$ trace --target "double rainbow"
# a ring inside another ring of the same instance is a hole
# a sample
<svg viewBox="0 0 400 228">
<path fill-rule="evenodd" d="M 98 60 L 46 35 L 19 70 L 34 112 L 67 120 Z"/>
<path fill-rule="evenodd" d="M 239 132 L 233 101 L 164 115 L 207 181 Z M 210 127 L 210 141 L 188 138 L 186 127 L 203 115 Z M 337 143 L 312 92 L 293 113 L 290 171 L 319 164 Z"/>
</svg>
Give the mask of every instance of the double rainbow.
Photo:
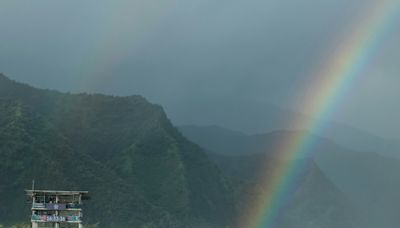
<svg viewBox="0 0 400 228">
<path fill-rule="evenodd" d="M 393 27 L 394 23 L 400 19 L 400 0 L 375 0 L 375 4 L 373 4 L 358 23 L 353 26 L 351 31 L 335 50 L 326 63 L 315 76 L 309 88 L 312 89 L 301 103 L 304 108 L 312 113 L 312 119 L 295 124 L 303 127 L 311 132 L 320 133 L 326 128 L 326 123 L 323 119 L 329 119 L 334 113 L 340 102 L 355 83 L 358 78 L 362 76 L 363 71 L 371 59 L 382 44 L 383 39 Z M 255 200 L 240 220 L 240 228 L 268 228 L 277 227 L 277 220 L 295 186 L 295 180 L 306 170 L 306 164 L 302 158 L 309 155 L 315 141 L 310 133 L 300 133 L 289 136 L 281 141 L 277 149 L 279 158 L 272 171 L 268 170 L 263 174 L 262 185 L 267 192 Z"/>
</svg>

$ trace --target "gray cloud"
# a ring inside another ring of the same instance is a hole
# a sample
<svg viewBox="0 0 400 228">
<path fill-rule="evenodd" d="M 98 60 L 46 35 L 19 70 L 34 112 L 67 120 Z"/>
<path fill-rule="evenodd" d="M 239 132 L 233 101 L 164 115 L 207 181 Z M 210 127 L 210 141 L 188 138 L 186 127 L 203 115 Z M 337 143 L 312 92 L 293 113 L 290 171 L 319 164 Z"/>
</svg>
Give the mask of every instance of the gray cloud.
<svg viewBox="0 0 400 228">
<path fill-rule="evenodd" d="M 292 107 L 294 99 L 308 85 L 311 71 L 320 65 L 322 60 L 335 41 L 368 3 L 364 0 L 306 0 L 302 1 L 276 0 L 253 0 L 249 1 L 237 0 L 146 1 L 142 0 L 98 1 L 57 1 L 47 0 L 35 1 L 19 0 L 15 1 L 1 1 L 0 6 L 0 70 L 15 79 L 42 87 L 59 89 L 65 91 L 93 91 L 124 95 L 141 94 L 153 101 L 167 105 L 171 103 L 218 98 L 248 100 Z M 400 132 L 383 124 L 383 119 L 396 121 L 396 115 L 400 117 L 400 107 L 396 103 L 400 95 L 397 87 L 400 83 L 398 64 L 400 58 L 398 41 L 399 33 L 393 33 L 385 43 L 384 47 L 368 69 L 369 74 L 355 87 L 351 97 L 345 102 L 336 119 L 388 136 Z M 371 107 L 375 107 L 375 114 L 369 115 Z"/>
</svg>

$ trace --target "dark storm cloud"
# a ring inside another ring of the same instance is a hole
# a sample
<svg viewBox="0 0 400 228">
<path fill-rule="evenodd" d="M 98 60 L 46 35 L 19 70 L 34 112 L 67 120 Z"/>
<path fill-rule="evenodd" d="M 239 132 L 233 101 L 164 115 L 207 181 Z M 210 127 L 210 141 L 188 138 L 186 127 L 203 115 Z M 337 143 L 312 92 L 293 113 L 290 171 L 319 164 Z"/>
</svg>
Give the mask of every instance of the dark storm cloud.
<svg viewBox="0 0 400 228">
<path fill-rule="evenodd" d="M 94 91 L 125 95 L 140 93 L 153 101 L 165 104 L 203 99 L 223 98 L 253 100 L 291 107 L 293 98 L 307 85 L 312 70 L 318 66 L 337 37 L 342 36 L 344 29 L 365 6 L 368 1 L 354 0 L 307 0 L 301 1 L 275 0 L 265 1 L 257 0 L 245 1 L 233 0 L 208 1 L 200 0 L 184 1 L 180 0 L 170 1 L 58 1 L 42 0 L 38 1 L 1 1 L 0 6 L 0 70 L 15 79 L 43 87 L 74 91 Z M 387 61 L 381 61 L 375 69 L 383 69 L 382 78 L 392 77 L 395 84 L 400 78 L 391 76 L 398 73 L 395 62 L 383 67 Z M 359 89 L 352 105 L 362 104 L 371 95 L 367 87 Z M 344 121 L 355 119 L 356 112 L 350 111 L 339 118 Z M 400 58 L 399 54 L 388 48 L 381 56 L 392 55 L 389 59 Z M 391 68 L 390 74 L 385 72 L 386 68 Z M 377 130 L 376 125 L 366 127 Z M 376 76 L 367 76 L 379 81 Z M 390 95 L 398 97 L 398 92 Z M 363 126 L 365 121 L 356 124 Z M 392 40 L 394 47 L 398 42 Z"/>
</svg>

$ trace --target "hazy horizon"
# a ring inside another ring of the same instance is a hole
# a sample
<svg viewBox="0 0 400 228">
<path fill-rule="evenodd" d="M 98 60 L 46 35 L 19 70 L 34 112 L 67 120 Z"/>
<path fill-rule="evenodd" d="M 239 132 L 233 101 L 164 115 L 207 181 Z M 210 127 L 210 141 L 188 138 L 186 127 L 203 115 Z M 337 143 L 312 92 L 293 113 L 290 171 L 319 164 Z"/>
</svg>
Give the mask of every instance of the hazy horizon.
<svg viewBox="0 0 400 228">
<path fill-rule="evenodd" d="M 117 95 L 140 94 L 152 101 L 167 107 L 173 105 L 184 107 L 193 102 L 206 102 L 216 99 L 265 104 L 271 104 L 309 114 L 294 102 L 307 90 L 313 77 L 313 72 L 318 69 L 337 43 L 353 28 L 357 27 L 356 18 L 365 11 L 369 2 L 357 0 L 324 1 L 310 0 L 295 3 L 288 1 L 199 1 L 148 2 L 142 1 L 80 1 L 57 2 L 45 0 L 39 2 L 21 1 L 5 1 L 0 4 L 0 27 L 2 31 L 0 38 L 0 72 L 13 79 L 39 87 L 76 92 L 98 92 Z M 394 22 L 396 29 L 387 33 L 382 39 L 382 46 L 375 54 L 362 76 L 353 86 L 351 92 L 341 104 L 334 121 L 342 122 L 387 138 L 399 138 L 400 128 L 397 118 L 400 114 L 399 97 L 400 47 L 397 43 L 400 32 L 400 19 Z"/>
</svg>

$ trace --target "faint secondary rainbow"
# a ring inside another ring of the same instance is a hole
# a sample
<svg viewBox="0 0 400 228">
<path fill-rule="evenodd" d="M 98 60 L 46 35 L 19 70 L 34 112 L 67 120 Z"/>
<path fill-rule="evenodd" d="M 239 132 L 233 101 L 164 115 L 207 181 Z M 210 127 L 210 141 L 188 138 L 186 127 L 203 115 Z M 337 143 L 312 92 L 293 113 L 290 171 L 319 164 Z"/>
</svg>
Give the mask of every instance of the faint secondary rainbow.
<svg viewBox="0 0 400 228">
<path fill-rule="evenodd" d="M 341 100 L 361 75 L 371 59 L 382 44 L 384 38 L 400 17 L 400 0 L 375 0 L 373 5 L 363 15 L 360 21 L 353 26 L 351 31 L 335 49 L 324 65 L 315 76 L 305 97 L 301 102 L 302 106 L 312 114 L 313 119 L 295 124 L 316 133 L 323 131 L 326 126 L 323 120 L 329 119 L 333 115 Z M 259 227 L 268 228 L 277 227 L 276 221 L 282 209 L 296 185 L 295 181 L 306 169 L 306 159 L 297 159 L 301 157 L 310 156 L 311 150 L 315 143 L 312 136 L 306 133 L 297 133 L 281 140 L 276 150 L 280 157 L 274 164 L 274 170 L 264 171 L 262 185 L 266 191 L 260 198 L 256 199 L 241 218 L 239 226 L 243 228 L 255 228 Z"/>
</svg>

